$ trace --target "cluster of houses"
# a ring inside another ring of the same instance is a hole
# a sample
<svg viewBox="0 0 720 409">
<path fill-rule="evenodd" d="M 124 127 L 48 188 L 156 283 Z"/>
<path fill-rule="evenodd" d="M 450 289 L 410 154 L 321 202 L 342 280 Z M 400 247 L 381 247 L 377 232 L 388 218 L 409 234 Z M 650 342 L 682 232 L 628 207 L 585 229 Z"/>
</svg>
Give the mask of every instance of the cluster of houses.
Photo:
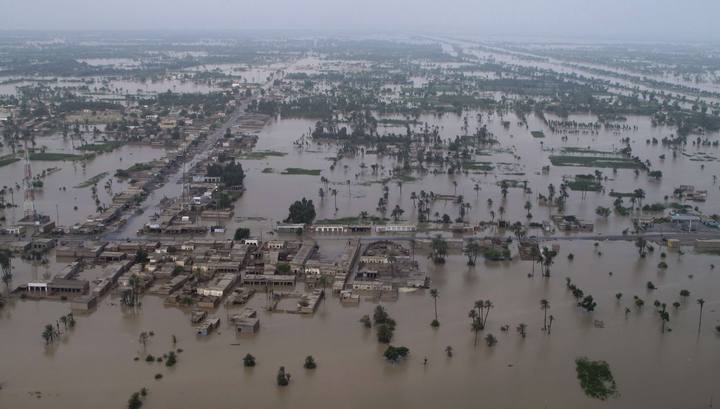
<svg viewBox="0 0 720 409">
<path fill-rule="evenodd" d="M 417 226 L 414 224 L 384 224 L 380 225 L 368 224 L 355 224 L 351 225 L 345 224 L 319 224 L 309 225 L 298 223 L 278 223 L 275 227 L 275 231 L 282 233 L 300 233 L 306 231 L 317 233 L 369 233 L 373 232 L 378 233 L 413 233 L 417 231 Z"/>
<path fill-rule="evenodd" d="M 397 297 L 398 287 L 426 287 L 428 283 L 426 275 L 422 273 L 410 250 L 397 241 L 377 241 L 368 244 L 359 260 L 359 265 L 354 277 L 351 288 L 355 292 L 362 294 L 372 293 L 387 297 Z"/>
</svg>

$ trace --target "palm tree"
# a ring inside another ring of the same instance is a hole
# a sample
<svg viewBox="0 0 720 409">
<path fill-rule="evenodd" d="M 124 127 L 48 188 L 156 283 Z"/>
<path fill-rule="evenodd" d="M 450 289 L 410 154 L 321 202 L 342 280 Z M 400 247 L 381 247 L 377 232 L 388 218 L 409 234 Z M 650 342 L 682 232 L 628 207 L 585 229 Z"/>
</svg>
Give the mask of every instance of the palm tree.
<svg viewBox="0 0 720 409">
<path fill-rule="evenodd" d="M 396 223 L 397 222 L 398 222 L 400 217 L 404 212 L 405 211 L 398 206 L 400 205 L 396 205 L 394 209 L 392 210 L 391 215 Z"/>
<path fill-rule="evenodd" d="M 549 316 L 548 333 L 549 335 L 551 332 L 551 330 L 552 324 L 554 320 L 554 316 L 552 314 Z"/>
<path fill-rule="evenodd" d="M 331 282 L 330 278 L 329 276 L 325 274 L 321 274 L 318 280 L 318 285 L 321 286 L 324 291 Z"/>
<path fill-rule="evenodd" d="M 478 184 L 475 184 L 473 188 L 476 192 L 476 200 L 479 200 L 479 192 L 481 188 L 480 187 Z"/>
<path fill-rule="evenodd" d="M 430 256 L 434 262 L 439 263 L 443 263 L 447 254 L 448 248 L 448 244 L 446 240 L 444 240 L 438 233 L 431 243 L 431 252 Z"/>
<path fill-rule="evenodd" d="M 42 332 L 42 336 L 45 340 L 46 341 L 46 345 L 53 341 L 54 341 L 55 336 L 55 332 L 54 328 L 52 324 L 48 324 L 44 326 L 44 331 Z"/>
<path fill-rule="evenodd" d="M 469 313 L 469 317 L 471 318 L 471 329 L 474 333 L 474 346 L 477 346 L 478 336 L 479 333 L 483 328 L 481 321 L 478 316 L 479 314 L 475 309 L 471 309 Z"/>
<path fill-rule="evenodd" d="M 432 321 L 431 326 L 436 327 L 440 326 L 439 325 L 437 309 L 437 299 L 439 295 L 439 293 L 437 289 L 430 289 L 430 294 L 434 301 L 434 309 L 435 319 Z"/>
<path fill-rule="evenodd" d="M 698 328 L 698 333 L 700 333 L 701 327 L 702 318 L 703 308 L 705 302 L 704 299 L 700 298 L 696 300 L 700 307 L 699 319 Z"/>
<path fill-rule="evenodd" d="M 639 254 L 642 257 L 646 256 L 645 255 L 645 248 L 647 247 L 647 243 L 646 239 L 642 237 L 638 237 L 635 244 L 638 248 Z"/>
<path fill-rule="evenodd" d="M 663 334 L 665 331 L 665 327 L 667 322 L 669 322 L 669 314 L 666 310 L 666 303 L 661 303 L 661 308 L 658 312 L 662 322 L 662 326 L 661 331 Z"/>
<path fill-rule="evenodd" d="M 526 336 L 527 325 L 524 323 L 520 323 L 517 327 L 517 331 L 521 336 L 523 338 L 527 337 Z"/>
<path fill-rule="evenodd" d="M 527 212 L 527 217 L 528 219 L 532 218 L 531 210 L 532 208 L 532 204 L 530 201 L 526 201 L 524 208 Z"/>
<path fill-rule="evenodd" d="M 335 211 L 339 210 L 338 209 L 337 204 L 337 191 L 336 189 L 332 189 L 331 192 L 331 194 L 334 198 Z"/>
<path fill-rule="evenodd" d="M 1 278 L 6 287 L 9 287 L 9 285 L 12 280 L 13 275 L 12 272 L 12 266 L 11 262 L 12 254 L 8 251 L 2 250 L 0 253 L 0 262 Z"/>
<path fill-rule="evenodd" d="M 481 249 L 480 245 L 477 240 L 473 239 L 469 239 L 464 249 L 464 253 L 468 258 L 467 266 L 474 266 Z"/>
<path fill-rule="evenodd" d="M 445 351 L 448 357 L 452 357 L 453 354 L 453 350 L 452 346 L 448 345 L 445 349 Z"/>
<path fill-rule="evenodd" d="M 540 302 L 541 308 L 543 310 L 544 314 L 544 323 L 543 330 L 547 330 L 547 311 L 550 307 L 550 304 L 548 300 L 544 299 L 543 298 Z"/>
</svg>

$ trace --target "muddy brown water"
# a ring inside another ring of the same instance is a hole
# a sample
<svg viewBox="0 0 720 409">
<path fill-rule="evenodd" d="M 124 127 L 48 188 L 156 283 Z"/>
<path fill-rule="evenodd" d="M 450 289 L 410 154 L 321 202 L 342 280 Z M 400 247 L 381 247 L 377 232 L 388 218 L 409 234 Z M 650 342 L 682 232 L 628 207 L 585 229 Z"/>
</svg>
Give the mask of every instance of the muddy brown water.
<svg viewBox="0 0 720 409">
<path fill-rule="evenodd" d="M 262 293 L 249 303 L 261 311 L 261 330 L 255 337 L 237 338 L 227 324 L 227 310 L 222 306 L 215 314 L 223 320 L 219 332 L 204 338 L 196 338 L 187 311 L 163 307 L 161 298 L 146 295 L 138 312 L 123 310 L 114 296 L 104 298 L 95 313 L 77 316 L 78 326 L 49 348 L 40 336 L 44 326 L 70 310 L 64 302 L 14 300 L 0 311 L 0 407 L 124 407 L 131 393 L 148 386 L 147 407 L 312 407 L 371 408 L 379 407 L 618 408 L 707 408 L 720 389 L 720 338 L 713 328 L 720 323 L 720 277 L 709 265 L 720 264 L 719 256 L 696 254 L 688 248 L 683 254 L 659 248 L 643 260 L 630 242 L 602 242 L 596 250 L 591 241 L 563 241 L 551 278 L 529 277 L 530 262 L 484 263 L 469 269 L 461 256 L 450 256 L 445 265 L 429 265 L 423 255 L 416 256 L 439 292 L 440 329 L 432 330 L 432 300 L 425 290 L 401 294 L 397 302 L 382 303 L 399 324 L 392 344 L 410 347 L 410 359 L 394 366 L 384 361 L 373 331 L 367 331 L 356 321 L 376 305 L 364 299 L 358 307 L 342 307 L 335 297 L 323 303 L 314 317 L 265 313 Z M 518 125 L 516 116 L 509 114 L 510 129 L 503 129 L 500 118 L 483 119 L 506 151 L 475 160 L 509 163 L 525 175 L 479 174 L 449 176 L 443 173 L 404 183 L 402 189 L 390 181 L 390 209 L 397 203 L 405 210 L 404 220 L 417 219 L 408 195 L 415 190 L 454 193 L 453 180 L 458 181 L 457 190 L 472 206 L 467 218 L 471 222 L 490 219 L 487 198 L 506 208 L 506 220 L 525 220 L 525 200 L 533 202 L 534 222 L 546 219 L 551 211 L 537 206 L 536 193 L 546 193 L 549 182 L 558 187 L 564 175 L 591 173 L 595 168 L 553 167 L 548 175 L 540 172 L 549 155 L 529 131 L 545 130 L 545 150 L 570 146 L 609 149 L 620 146 L 620 137 L 630 136 L 634 153 L 665 174 L 660 183 L 628 170 L 601 169 L 609 178 L 605 189 L 627 192 L 639 187 L 647 192 L 645 203 L 661 202 L 680 183 L 708 190 L 708 202 L 696 204 L 706 214 L 718 213 L 717 188 L 711 176 L 720 173 L 718 161 L 697 162 L 680 153 L 674 160 L 669 149 L 644 143 L 647 138 L 669 136 L 674 129 L 651 126 L 647 118 L 628 118 L 640 130 L 618 134 L 602 130 L 598 135 L 568 135 L 567 141 L 552 133 L 535 117 L 528 117 L 528 127 Z M 288 205 L 304 195 L 317 203 L 318 218 L 355 216 L 365 209 L 372 214 L 382 193 L 381 175 L 371 175 L 369 165 L 379 163 L 390 169 L 396 160 L 371 154 L 343 159 L 332 172 L 328 167 L 338 148 L 331 145 L 314 145 L 301 152 L 291 144 L 315 124 L 313 120 L 277 119 L 261 131 L 257 148 L 286 152 L 288 156 L 242 161 L 247 174 L 245 195 L 235 204 L 235 216 L 244 221 L 229 221 L 228 237 L 238 225 L 250 226 L 255 234 L 268 234 L 274 222 L 286 218 Z M 76 212 L 71 210 L 76 200 L 71 188 L 96 174 L 162 156 L 162 151 L 143 147 L 127 147 L 89 162 L 85 172 L 69 162 L 32 163 L 34 169 L 57 166 L 63 170 L 45 179 L 45 191 L 38 199 L 38 208 L 52 216 L 58 202 L 62 220 L 80 221 L 94 209 L 88 188 L 78 193 L 87 197 Z M 609 361 L 622 395 L 603 404 L 584 396 L 575 377 L 574 358 L 582 356 Z M 589 193 L 585 199 L 571 190 L 566 212 L 595 223 L 597 233 L 617 233 L 630 226 L 630 217 L 599 218 L 593 213 L 597 205 L 611 206 L 613 198 L 601 193 Z M 474 346 L 467 313 L 475 299 L 491 299 L 495 305 L 483 336 L 491 332 L 500 340 L 496 347 Z M 137 340 L 140 331 L 155 331 L 146 351 L 158 356 L 170 350 L 172 333 L 183 351 L 175 368 L 132 360 L 144 353 Z M 14 259 L 15 284 L 58 272 L 64 264 L 55 262 L 51 252 L 49 266 L 38 266 Z M 320 169 L 338 191 L 336 212 L 332 196 L 319 201 L 320 177 L 280 175 L 288 167 Z M 672 332 L 661 334 L 659 318 L 651 303 L 656 299 L 670 304 L 678 299 L 681 288 L 692 292 L 677 311 L 670 306 Z M 596 299 L 599 308 L 592 314 L 581 312 L 565 287 L 565 276 Z M 424 115 L 419 121 L 439 125 L 444 139 L 461 133 L 462 117 Z M 502 179 L 528 179 L 533 196 L 513 188 L 503 202 L 497 182 Z M 543 333 L 539 300 L 549 299 L 555 320 L 551 336 Z M 0 169 L 0 174 L 13 183 L 22 179 L 22 161 Z M 289 388 L 277 388 L 274 375 L 283 364 L 293 376 Z M 147 213 L 132 220 L 119 237 L 132 237 L 147 217 Z M 457 205 L 436 202 L 432 211 L 457 217 Z M 322 254 L 332 255 L 340 241 L 328 237 L 320 241 Z M 719 155 L 718 148 L 687 146 L 685 153 Z M 243 369 L 241 358 L 248 352 L 257 357 L 258 367 Z M 311 353 L 318 363 L 318 370 L 306 372 L 301 363 Z M 706 300 L 701 334 L 697 332 L 700 296 Z M 513 330 L 520 321 L 528 324 L 528 337 L 523 339 Z M 167 184 L 159 193 L 179 195 L 181 184 Z M 631 305 L 633 294 L 646 300 L 643 312 Z M 661 251 L 667 251 L 667 270 L 657 270 Z M 451 359 L 444 355 L 447 344 L 456 351 Z M 645 286 L 651 280 L 659 288 L 650 293 Z M 592 116 L 573 116 L 578 121 L 594 121 Z M 592 320 L 603 320 L 604 328 L 595 327 Z M 67 186 L 68 194 L 59 194 L 58 186 Z M 22 192 L 15 192 L 15 202 L 21 204 Z M 625 294 L 621 302 L 614 300 L 617 292 Z M 507 335 L 498 328 L 510 323 Z M 482 188 L 477 196 L 473 187 L 477 182 Z M 38 138 L 38 143 L 62 150 Z M 468 114 L 473 129 L 475 114 Z M 165 376 L 154 381 L 156 372 Z"/>
<path fill-rule="evenodd" d="M 659 272 L 660 249 L 642 260 L 633 246 L 620 242 L 602 242 L 598 250 L 589 242 L 563 243 L 550 279 L 526 276 L 531 270 L 530 262 L 482 263 L 470 269 L 461 256 L 451 256 L 443 266 L 429 265 L 417 255 L 440 294 L 438 301 L 440 328 L 435 330 L 428 326 L 433 317 L 433 301 L 425 290 L 401 294 L 398 301 L 382 303 L 399 324 L 392 344 L 409 346 L 411 353 L 407 361 L 394 365 L 385 362 L 373 331 L 364 329 L 357 320 L 376 305 L 364 299 L 358 307 L 342 307 L 335 297 L 324 301 L 314 317 L 265 313 L 263 294 L 257 294 L 249 304 L 260 310 L 261 328 L 256 336 L 237 338 L 227 324 L 227 312 L 223 306 L 215 314 L 223 320 L 218 332 L 202 339 L 194 335 L 187 311 L 163 307 L 160 297 L 145 296 L 137 312 L 120 308 L 117 297 L 106 297 L 93 315 L 77 315 L 77 326 L 52 347 L 45 347 L 40 334 L 44 325 L 70 310 L 66 302 L 18 301 L 0 311 L 0 337 L 4 346 L 0 369 L 0 407 L 33 407 L 122 408 L 132 392 L 148 386 L 147 407 L 360 407 L 477 407 L 529 408 L 608 407 L 705 408 L 718 391 L 719 337 L 712 328 L 720 323 L 718 291 L 720 276 L 708 267 L 718 257 L 668 252 L 669 269 Z M 622 395 L 603 403 L 585 398 L 575 377 L 574 359 L 579 356 L 608 360 Z M 484 334 L 493 333 L 500 341 L 495 347 L 475 346 L 466 313 L 475 299 L 491 299 L 495 305 Z M 171 334 L 175 334 L 183 351 L 175 368 L 132 360 L 143 353 L 137 335 L 150 329 L 156 334 L 147 345 L 147 352 L 158 356 L 171 350 Z M 692 292 L 677 311 L 671 307 L 670 332 L 661 335 L 660 321 L 651 304 L 655 298 L 668 303 L 678 300 L 681 288 Z M 581 312 L 565 287 L 565 276 L 597 299 L 598 309 L 592 314 Z M 550 336 L 541 331 L 543 316 L 538 301 L 548 298 L 555 319 Z M 280 388 L 275 385 L 275 373 L 283 364 L 293 376 L 290 387 Z M 303 358 L 311 353 L 319 364 L 315 372 L 302 369 Z M 702 331 L 698 334 L 698 296 L 706 299 Z M 257 357 L 258 367 L 245 369 L 241 358 L 248 352 Z M 528 325 L 528 338 L 522 339 L 513 329 L 521 321 Z M 642 312 L 631 305 L 634 293 L 647 301 Z M 652 280 L 659 289 L 649 293 L 645 282 Z M 444 348 L 451 344 L 455 356 L 446 358 Z M 594 327 L 593 320 L 604 320 L 604 328 Z M 499 326 L 510 324 L 509 333 L 501 333 Z M 322 248 L 333 248 L 333 242 L 322 241 Z M 621 302 L 614 300 L 617 292 L 625 294 Z M 576 256 L 572 262 L 565 258 L 570 251 Z M 164 374 L 163 380 L 153 380 L 156 373 Z M 633 311 L 625 317 L 624 306 Z"/>
</svg>

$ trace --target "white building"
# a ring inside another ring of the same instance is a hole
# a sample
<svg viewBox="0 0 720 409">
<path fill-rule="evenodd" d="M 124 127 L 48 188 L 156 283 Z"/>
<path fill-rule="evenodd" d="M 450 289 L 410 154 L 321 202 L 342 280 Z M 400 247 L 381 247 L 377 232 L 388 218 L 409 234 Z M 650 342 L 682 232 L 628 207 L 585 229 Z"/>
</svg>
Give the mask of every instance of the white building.
<svg viewBox="0 0 720 409">
<path fill-rule="evenodd" d="M 379 225 L 375 227 L 375 231 L 379 233 L 390 232 L 416 232 L 416 225 Z"/>
</svg>

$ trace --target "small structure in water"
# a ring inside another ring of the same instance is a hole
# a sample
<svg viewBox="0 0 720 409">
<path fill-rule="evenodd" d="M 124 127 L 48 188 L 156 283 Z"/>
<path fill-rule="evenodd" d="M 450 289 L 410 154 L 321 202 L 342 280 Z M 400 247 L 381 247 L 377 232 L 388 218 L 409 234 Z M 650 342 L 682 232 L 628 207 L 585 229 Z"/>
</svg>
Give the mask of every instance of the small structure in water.
<svg viewBox="0 0 720 409">
<path fill-rule="evenodd" d="M 251 308 L 244 308 L 239 314 L 235 314 L 230 318 L 231 322 L 235 325 L 236 333 L 241 334 L 254 334 L 259 330 L 260 322 L 257 316 L 257 311 Z"/>
<path fill-rule="evenodd" d="M 211 317 L 204 321 L 196 327 L 196 331 L 197 335 L 202 336 L 206 336 L 210 334 L 214 329 L 218 327 L 220 323 L 220 319 L 216 317 Z"/>
</svg>

